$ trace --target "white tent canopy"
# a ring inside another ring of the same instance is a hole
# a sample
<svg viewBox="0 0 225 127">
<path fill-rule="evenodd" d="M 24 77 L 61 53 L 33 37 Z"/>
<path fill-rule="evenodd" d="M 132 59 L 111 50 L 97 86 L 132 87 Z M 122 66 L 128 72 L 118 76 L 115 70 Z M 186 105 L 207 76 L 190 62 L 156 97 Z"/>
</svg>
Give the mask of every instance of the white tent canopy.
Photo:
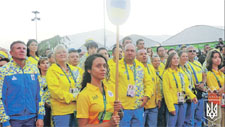
<svg viewBox="0 0 225 127">
<path fill-rule="evenodd" d="M 186 29 L 179 33 L 171 37 L 163 42 L 162 45 L 166 46 L 173 45 L 191 44 L 207 42 L 211 42 L 218 41 L 220 37 L 221 38 L 224 39 L 224 29 L 216 27 L 204 25 L 197 25 Z"/>
</svg>

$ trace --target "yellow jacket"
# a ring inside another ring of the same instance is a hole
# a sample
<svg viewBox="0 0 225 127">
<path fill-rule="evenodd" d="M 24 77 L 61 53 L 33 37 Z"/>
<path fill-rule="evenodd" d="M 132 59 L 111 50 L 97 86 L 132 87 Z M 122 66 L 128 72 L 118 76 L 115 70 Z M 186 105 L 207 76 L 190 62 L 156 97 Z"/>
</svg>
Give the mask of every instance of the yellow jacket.
<svg viewBox="0 0 225 127">
<path fill-rule="evenodd" d="M 71 82 L 71 87 L 69 81 L 64 73 L 60 67 L 56 64 L 52 64 L 49 68 L 47 72 L 46 77 L 47 82 L 51 97 L 50 98 L 51 105 L 52 109 L 52 115 L 64 115 L 73 113 L 76 109 L 76 104 L 75 102 L 77 97 L 74 97 L 72 93 L 69 92 L 69 89 L 72 88 L 81 88 L 82 74 L 82 72 L 79 72 L 79 69 L 70 65 L 69 66 L 76 80 L 77 81 L 74 81 L 72 75 L 71 77 L 71 73 L 67 73 Z"/>
<path fill-rule="evenodd" d="M 219 84 L 216 78 L 216 75 L 221 85 L 222 88 L 223 86 L 225 81 L 223 72 L 214 70 L 213 68 L 212 71 L 208 71 L 207 74 L 207 85 L 210 89 L 211 91 L 220 89 Z"/>
<path fill-rule="evenodd" d="M 169 111 L 170 112 L 175 110 L 174 104 L 178 104 L 178 102 L 177 93 L 180 92 L 185 91 L 186 95 L 189 95 L 191 98 L 192 99 L 196 97 L 189 89 L 188 87 L 189 83 L 187 76 L 184 75 L 183 70 L 182 72 L 180 68 L 177 69 L 177 71 L 170 68 L 166 69 L 163 76 L 163 92 L 166 104 Z M 176 79 L 178 84 L 178 88 L 177 88 L 175 80 L 173 76 L 173 73 Z M 183 88 L 181 82 L 183 81 L 184 85 Z M 181 80 L 181 75 L 183 78 L 183 80 Z"/>
<path fill-rule="evenodd" d="M 30 56 L 28 58 L 28 62 L 29 60 L 32 64 L 36 64 L 37 66 L 39 59 L 39 57 L 35 56 L 36 57 Z"/>
<path fill-rule="evenodd" d="M 187 67 L 187 65 L 184 65 L 184 67 L 180 66 L 180 68 L 185 76 L 188 78 L 188 84 L 189 82 L 188 86 L 189 90 L 193 92 L 194 92 L 192 88 L 196 88 L 195 87 L 192 75 L 190 68 Z M 189 95 L 188 98 L 189 99 L 190 99 Z"/>
<path fill-rule="evenodd" d="M 161 62 L 158 68 L 159 74 L 161 77 L 163 75 L 165 67 L 165 64 Z"/>
<path fill-rule="evenodd" d="M 122 104 L 124 109 L 135 109 L 139 108 L 142 103 L 140 100 L 142 97 L 147 96 L 150 98 L 152 97 L 153 93 L 153 83 L 151 79 L 147 73 L 148 73 L 146 69 L 144 69 L 144 65 L 135 59 L 134 61 L 136 65 L 135 67 L 136 69 L 136 83 L 134 80 L 134 74 L 133 69 L 134 71 L 134 65 L 127 65 L 129 77 L 129 81 L 128 79 L 125 67 L 124 59 L 121 59 L 119 62 L 119 87 L 118 85 L 119 92 L 118 90 L 119 96 L 119 100 L 120 100 Z M 127 94 L 128 84 L 135 85 L 136 85 L 136 88 L 135 97 L 128 97 Z M 113 67 L 110 71 L 110 81 L 113 83 L 111 84 L 115 84 L 115 77 L 116 69 L 114 65 Z"/>
<path fill-rule="evenodd" d="M 161 100 L 162 96 L 160 90 L 160 82 L 158 76 L 157 77 L 156 72 L 153 66 L 149 64 L 146 65 L 148 66 L 144 68 L 148 70 L 147 71 L 150 78 L 151 77 L 153 83 L 152 87 L 153 85 L 152 90 L 153 88 L 153 95 L 148 101 L 145 106 L 145 109 L 154 108 L 156 107 L 159 100 Z"/>
</svg>

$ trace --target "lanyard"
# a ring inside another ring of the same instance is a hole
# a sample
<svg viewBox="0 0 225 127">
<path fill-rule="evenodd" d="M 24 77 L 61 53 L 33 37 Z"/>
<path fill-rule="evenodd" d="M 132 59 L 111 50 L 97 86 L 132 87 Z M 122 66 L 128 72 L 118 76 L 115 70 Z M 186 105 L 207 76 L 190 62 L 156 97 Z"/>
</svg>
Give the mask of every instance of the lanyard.
<svg viewBox="0 0 225 127">
<path fill-rule="evenodd" d="M 181 66 L 182 70 L 187 74 L 189 80 L 191 81 L 192 79 L 191 73 L 190 72 L 184 64 L 184 67 Z M 184 68 L 185 68 L 185 69 L 184 70 Z"/>
<path fill-rule="evenodd" d="M 162 79 L 162 78 L 159 74 L 159 72 L 156 72 L 156 74 L 160 79 L 161 81 Z"/>
<path fill-rule="evenodd" d="M 106 112 L 106 97 L 104 87 L 104 85 L 102 85 L 103 91 L 103 98 L 104 106 L 104 110 L 100 120 L 100 123 L 102 123 Z"/>
<path fill-rule="evenodd" d="M 190 62 L 199 68 L 202 69 L 202 67 L 198 65 L 193 62 Z"/>
<path fill-rule="evenodd" d="M 134 81 L 136 81 L 136 63 L 135 62 L 133 63 L 134 71 L 133 70 L 134 77 Z M 124 59 L 124 62 L 126 70 L 128 82 L 130 78 L 129 79 L 129 75 L 127 65 L 125 61 Z"/>
<path fill-rule="evenodd" d="M 189 63 L 188 63 L 190 66 L 192 70 L 196 80 L 196 83 L 199 84 L 198 77 L 197 79 L 196 73 L 191 64 Z"/>
<path fill-rule="evenodd" d="M 218 78 L 215 74 L 216 73 L 212 72 L 216 78 L 217 81 L 220 88 L 222 87 L 220 82 Z"/>
<path fill-rule="evenodd" d="M 147 66 L 148 73 L 150 76 L 150 71 L 148 67 L 148 63 Z"/>
<path fill-rule="evenodd" d="M 180 80 L 181 81 L 182 89 L 183 90 L 184 83 L 182 82 L 183 80 L 181 76 L 182 76 L 180 72 L 179 74 Z M 175 77 L 174 72 L 172 74 L 176 83 L 176 86 L 178 90 L 178 83 Z"/>
<path fill-rule="evenodd" d="M 59 66 L 66 76 L 70 84 L 70 88 L 71 86 L 71 82 L 69 78 L 69 77 L 64 70 L 64 68 L 63 70 L 59 64 L 56 64 Z M 67 65 L 69 64 L 66 64 L 68 68 L 70 73 L 71 73 L 71 77 L 72 76 L 75 83 L 76 83 L 76 80 L 69 66 Z"/>
</svg>

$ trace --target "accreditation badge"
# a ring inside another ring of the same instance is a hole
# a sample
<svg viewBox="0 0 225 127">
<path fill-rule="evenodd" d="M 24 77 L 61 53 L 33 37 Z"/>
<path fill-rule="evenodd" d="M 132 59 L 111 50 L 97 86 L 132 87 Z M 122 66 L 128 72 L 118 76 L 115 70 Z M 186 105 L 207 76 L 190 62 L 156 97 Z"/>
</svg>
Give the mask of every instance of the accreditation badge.
<svg viewBox="0 0 225 127">
<path fill-rule="evenodd" d="M 129 84 L 127 90 L 127 96 L 130 97 L 134 97 L 135 96 L 135 92 L 136 86 L 134 85 Z"/>
<path fill-rule="evenodd" d="M 79 89 L 77 88 L 70 88 L 69 92 L 70 90 L 70 93 L 74 94 L 75 93 L 79 93 Z"/>
<path fill-rule="evenodd" d="M 182 92 L 178 92 L 177 95 L 178 100 L 178 104 L 184 104 L 184 99 L 185 101 L 184 97 L 184 93 Z"/>
<path fill-rule="evenodd" d="M 35 75 L 33 74 L 31 74 L 31 79 L 34 80 L 35 80 Z"/>
</svg>

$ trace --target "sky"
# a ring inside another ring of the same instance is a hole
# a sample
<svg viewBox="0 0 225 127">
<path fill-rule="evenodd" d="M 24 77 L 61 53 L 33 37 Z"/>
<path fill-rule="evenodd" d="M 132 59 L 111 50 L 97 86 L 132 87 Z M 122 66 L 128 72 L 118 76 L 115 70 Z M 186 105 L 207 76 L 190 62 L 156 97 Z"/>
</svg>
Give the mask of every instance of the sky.
<svg viewBox="0 0 225 127">
<path fill-rule="evenodd" d="M 116 27 L 109 21 L 106 10 L 103 5 L 104 0 L 0 0 L 0 46 L 9 49 L 9 45 L 14 41 L 21 40 L 26 43 L 29 39 L 36 38 L 35 22 L 30 21 L 34 16 L 33 11 L 37 11 L 41 12 L 37 15 L 41 20 L 37 22 L 37 28 L 38 42 L 52 37 L 56 35 L 64 36 L 69 35 L 96 30 L 104 28 L 104 10 L 105 12 L 105 28 L 113 32 L 116 32 Z M 189 27 L 197 25 L 224 26 L 224 0 L 130 0 L 130 13 L 126 22 L 120 26 L 120 34 L 124 36 L 132 34 L 145 35 L 174 35 Z"/>
</svg>

